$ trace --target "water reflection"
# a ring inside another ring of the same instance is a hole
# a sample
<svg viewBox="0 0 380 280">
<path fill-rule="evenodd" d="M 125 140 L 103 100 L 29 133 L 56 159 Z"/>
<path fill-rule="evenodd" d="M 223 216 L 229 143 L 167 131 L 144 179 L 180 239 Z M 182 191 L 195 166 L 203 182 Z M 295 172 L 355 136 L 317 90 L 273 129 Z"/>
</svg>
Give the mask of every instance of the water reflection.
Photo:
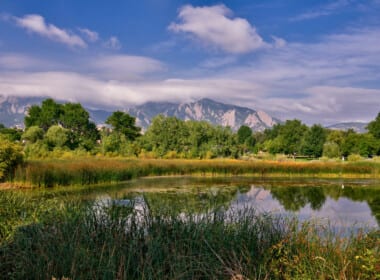
<svg viewBox="0 0 380 280">
<path fill-rule="evenodd" d="M 136 182 L 141 184 L 138 193 L 143 193 L 150 209 L 154 211 L 165 209 L 173 213 L 181 213 L 186 212 L 199 213 L 218 208 L 228 209 L 233 208 L 251 207 L 263 212 L 270 212 L 276 214 L 296 216 L 301 221 L 313 220 L 324 221 L 334 226 L 346 228 L 355 227 L 377 227 L 380 223 L 380 186 L 375 182 L 359 181 L 345 182 L 345 188 L 341 189 L 342 183 L 331 181 L 324 181 L 284 182 L 276 181 L 256 182 L 252 183 L 247 179 L 206 179 L 173 179 L 166 179 L 162 182 L 154 180 L 155 188 L 146 190 L 143 182 Z M 165 184 L 171 188 L 165 190 Z"/>
<path fill-rule="evenodd" d="M 195 213 L 199 214 L 217 209 L 227 209 L 239 207 L 252 207 L 260 211 L 284 215 L 294 215 L 302 221 L 313 219 L 317 219 L 321 221 L 328 221 L 333 225 L 346 228 L 363 226 L 380 227 L 380 182 L 365 180 L 301 180 L 295 181 L 279 179 L 266 180 L 255 178 L 240 177 L 236 178 L 206 178 L 179 177 L 175 178 L 145 178 L 117 185 L 79 188 L 77 187 L 45 191 L 33 194 L 47 197 L 57 195 L 80 197 L 84 200 L 92 201 L 97 198 L 106 197 L 120 204 L 126 203 L 131 199 L 138 197 L 143 199 L 150 211 L 167 211 L 172 214 Z"/>
<path fill-rule="evenodd" d="M 328 195 L 329 188 L 318 187 L 318 188 L 311 187 L 309 190 L 304 187 L 269 188 L 259 187 L 253 185 L 250 190 L 246 193 L 239 194 L 235 201 L 231 202 L 231 207 L 235 208 L 248 206 L 253 207 L 259 211 L 264 212 L 270 212 L 276 214 L 295 216 L 301 221 L 308 221 L 312 220 L 321 223 L 329 224 L 335 227 L 344 228 L 375 227 L 379 227 L 377 222 L 367 201 L 354 201 L 353 199 L 345 197 L 332 197 Z"/>
</svg>

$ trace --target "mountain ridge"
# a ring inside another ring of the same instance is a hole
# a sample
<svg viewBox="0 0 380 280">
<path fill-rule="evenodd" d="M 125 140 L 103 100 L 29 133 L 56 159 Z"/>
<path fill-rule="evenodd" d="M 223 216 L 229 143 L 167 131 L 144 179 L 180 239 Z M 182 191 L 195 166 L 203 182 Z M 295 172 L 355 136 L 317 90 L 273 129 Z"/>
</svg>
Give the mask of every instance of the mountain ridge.
<svg viewBox="0 0 380 280">
<path fill-rule="evenodd" d="M 185 120 L 207 121 L 215 125 L 230 126 L 233 130 L 237 130 L 241 125 L 246 125 L 250 127 L 255 131 L 261 131 L 274 125 L 282 122 L 263 111 L 257 111 L 253 109 L 236 105 L 224 103 L 207 98 L 203 98 L 196 101 L 180 103 L 172 102 L 155 102 L 151 101 L 135 106 L 128 108 L 118 108 L 119 110 L 127 112 L 136 118 L 137 125 L 146 130 L 154 117 L 160 114 L 167 116 L 173 116 Z M 40 105 L 44 99 L 49 98 L 45 96 L 37 97 L 24 97 L 4 96 L 0 95 L 0 122 L 8 127 L 23 127 L 23 121 L 29 107 L 36 104 Z M 369 123 L 359 122 L 343 122 L 325 126 L 327 129 L 345 130 L 352 129 L 360 133 L 366 132 L 366 127 Z M 85 108 L 89 113 L 92 121 L 100 125 L 104 124 L 106 119 L 111 115 L 113 111 L 104 109 L 92 109 L 83 104 Z M 70 102 L 62 100 L 58 102 Z"/>
<path fill-rule="evenodd" d="M 338 123 L 327 126 L 326 127 L 326 128 L 335 130 L 339 130 L 346 131 L 350 129 L 352 129 L 356 132 L 360 133 L 364 133 L 367 132 L 366 125 L 367 127 L 368 123 L 362 122 L 341 122 L 343 123 Z"/>
<path fill-rule="evenodd" d="M 153 117 L 159 114 L 169 117 L 176 117 L 184 120 L 207 121 L 215 125 L 230 126 L 233 130 L 237 130 L 242 125 L 247 125 L 255 131 L 261 131 L 281 122 L 262 111 L 256 111 L 252 109 L 235 105 L 222 103 L 208 98 L 204 98 L 197 101 L 184 103 L 158 102 L 148 102 L 132 108 L 126 109 L 126 112 L 136 117 L 137 126 L 138 125 L 144 128 L 148 127 Z"/>
<path fill-rule="evenodd" d="M 246 125 L 250 127 L 255 131 L 261 131 L 272 126 L 280 121 L 274 118 L 262 111 L 256 111 L 252 109 L 235 105 L 219 102 L 208 98 L 204 98 L 197 101 L 185 103 L 165 102 L 149 102 L 128 108 L 120 108 L 118 109 L 126 112 L 135 117 L 137 125 L 146 130 L 155 116 L 161 114 L 169 117 L 173 116 L 184 120 L 207 121 L 215 125 L 230 126 L 233 130 L 237 130 L 241 125 Z M 29 107 L 36 104 L 39 106 L 46 97 L 8 97 L 0 96 L 0 122 L 7 126 L 23 127 L 23 121 Z M 89 113 L 91 120 L 98 124 L 103 124 L 112 111 L 97 109 L 91 109 L 82 104 Z"/>
</svg>

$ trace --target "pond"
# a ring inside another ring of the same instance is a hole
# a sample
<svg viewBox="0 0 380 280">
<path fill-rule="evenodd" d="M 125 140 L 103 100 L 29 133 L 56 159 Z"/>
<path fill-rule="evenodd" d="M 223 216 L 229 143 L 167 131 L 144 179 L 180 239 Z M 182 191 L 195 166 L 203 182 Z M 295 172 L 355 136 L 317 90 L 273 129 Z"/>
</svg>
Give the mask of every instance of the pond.
<svg viewBox="0 0 380 280">
<path fill-rule="evenodd" d="M 121 205 L 130 201 L 138 201 L 139 204 L 143 203 L 151 211 L 161 211 L 166 209 L 172 213 L 193 213 L 200 214 L 217 209 L 228 211 L 247 208 L 253 208 L 259 212 L 296 217 L 301 221 L 312 221 L 329 225 L 338 230 L 342 229 L 363 228 L 379 228 L 380 222 L 380 182 L 371 180 L 333 180 L 299 179 L 295 180 L 273 179 L 263 179 L 244 177 L 212 178 L 204 177 L 162 177 L 160 178 L 143 178 L 116 185 L 106 186 L 66 188 L 48 190 L 33 192 L 42 196 L 59 195 L 82 197 L 86 201 L 91 200 L 99 202 L 112 201 Z"/>
</svg>

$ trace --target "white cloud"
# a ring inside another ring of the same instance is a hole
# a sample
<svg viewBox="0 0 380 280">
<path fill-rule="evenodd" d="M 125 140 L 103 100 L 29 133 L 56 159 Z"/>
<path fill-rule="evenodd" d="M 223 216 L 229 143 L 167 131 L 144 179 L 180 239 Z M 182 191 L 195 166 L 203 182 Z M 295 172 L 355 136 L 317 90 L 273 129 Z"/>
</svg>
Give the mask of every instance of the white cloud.
<svg viewBox="0 0 380 280">
<path fill-rule="evenodd" d="M 113 36 L 109 38 L 104 44 L 105 47 L 110 49 L 117 50 L 121 49 L 121 47 L 122 47 L 120 42 L 118 38 L 114 36 Z"/>
<path fill-rule="evenodd" d="M 292 18 L 290 19 L 293 21 L 297 21 L 308 20 L 330 15 L 342 11 L 340 10 L 351 4 L 354 1 L 346 0 L 335 0 L 331 2 L 316 9 L 303 13 Z"/>
<path fill-rule="evenodd" d="M 375 117 L 379 109 L 380 103 L 379 99 L 380 95 L 380 89 L 371 89 L 355 87 L 333 86 L 316 86 L 305 89 L 305 97 L 298 99 L 274 98 L 269 101 L 279 107 L 278 110 L 286 115 L 300 118 L 315 123 L 321 122 L 325 124 L 331 124 L 346 120 L 353 121 L 369 121 Z"/>
<path fill-rule="evenodd" d="M 277 36 L 272 36 L 272 38 L 274 42 L 274 44 L 273 44 L 275 48 L 281 48 L 286 46 L 287 42 L 282 38 L 276 37 Z"/>
<path fill-rule="evenodd" d="M 99 74 L 103 77 L 115 80 L 134 79 L 139 78 L 141 75 L 156 72 L 163 71 L 165 68 L 164 64 L 157 60 L 151 58 L 139 56 L 121 55 L 109 55 L 98 57 L 92 61 L 85 63 L 90 66 L 89 71 L 93 70 Z"/>
<path fill-rule="evenodd" d="M 261 86 L 260 98 L 257 98 L 257 92 L 253 91 L 240 101 L 236 99 L 241 104 L 263 109 L 285 119 L 297 117 L 309 123 L 317 122 L 328 123 L 338 122 L 344 120 L 370 120 L 380 109 L 380 93 L 379 89 L 380 71 L 380 42 L 380 28 L 350 30 L 345 33 L 326 36 L 322 38 L 316 43 L 287 43 L 283 48 L 271 48 L 257 58 L 252 59 L 248 65 L 229 68 L 219 72 L 218 77 L 251 81 Z M 251 95 L 253 100 L 248 100 Z M 373 89 L 369 89 L 372 85 Z"/>
<path fill-rule="evenodd" d="M 97 32 L 90 30 L 86 28 L 78 28 L 79 31 L 83 34 L 84 34 L 88 41 L 93 42 L 95 42 L 99 40 L 99 34 Z"/>
<path fill-rule="evenodd" d="M 265 46 L 266 44 L 257 32 L 255 27 L 250 24 L 246 19 L 236 17 L 232 19 L 232 11 L 223 5 L 218 5 L 206 7 L 194 7 L 190 5 L 186 5 L 180 9 L 178 17 L 180 21 L 179 23 L 171 23 L 168 27 L 170 31 L 188 33 L 205 44 L 222 50 L 229 53 L 236 53 L 234 54 L 247 53 L 256 50 Z"/>
<path fill-rule="evenodd" d="M 12 73 L 3 73 L 0 77 L 0 95 L 9 96 L 50 96 L 62 100 L 68 100 L 83 103 L 94 106 L 117 108 L 134 104 L 139 104 L 149 101 L 187 101 L 207 96 L 215 99 L 222 100 L 220 97 L 226 96 L 233 91 L 238 98 L 242 93 L 248 93 L 259 88 L 253 83 L 229 79 L 197 79 L 191 80 L 171 79 L 156 81 L 138 81 L 126 82 L 100 79 L 81 74 L 70 72 L 40 72 L 36 73 L 14 72 Z"/>
<path fill-rule="evenodd" d="M 18 17 L 12 17 L 16 24 L 30 32 L 35 33 L 39 35 L 47 38 L 54 41 L 59 42 L 71 47 L 77 47 L 86 48 L 87 44 L 83 40 L 82 38 L 66 30 L 59 28 L 52 24 L 46 23 L 44 18 L 42 16 L 34 14 L 26 15 L 20 18 Z"/>
<path fill-rule="evenodd" d="M 233 56 L 227 56 L 223 57 L 217 57 L 208 59 L 201 63 L 200 67 L 211 68 L 217 68 L 231 64 L 235 63 L 237 60 L 237 58 Z"/>
<path fill-rule="evenodd" d="M 11 70 L 19 69 L 20 70 L 25 70 L 27 69 L 40 67 L 43 65 L 49 64 L 48 62 L 32 57 L 25 55 L 14 53 L 7 53 L 5 54 L 0 54 L 0 69 Z"/>
</svg>

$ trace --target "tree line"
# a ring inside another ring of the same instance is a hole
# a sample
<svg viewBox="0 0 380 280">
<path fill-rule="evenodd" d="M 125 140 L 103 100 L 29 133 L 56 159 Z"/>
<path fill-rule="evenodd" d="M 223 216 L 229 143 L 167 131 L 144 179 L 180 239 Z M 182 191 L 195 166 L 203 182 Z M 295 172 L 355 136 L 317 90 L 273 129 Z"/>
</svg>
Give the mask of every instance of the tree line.
<svg viewBox="0 0 380 280">
<path fill-rule="evenodd" d="M 380 155 L 380 114 L 367 126 L 368 133 L 357 133 L 352 130 L 345 131 L 331 130 L 324 128 L 318 124 L 308 127 L 299 120 L 288 120 L 262 132 L 254 132 L 248 127 L 243 125 L 236 133 L 228 127 L 216 126 L 204 121 L 186 121 L 173 117 L 168 117 L 161 115 L 156 116 L 145 133 L 141 133 L 141 128 L 136 125 L 136 119 L 125 112 L 118 111 L 114 112 L 107 118 L 105 127 L 97 128 L 94 122 L 90 121 L 90 114 L 78 103 L 70 103 L 61 104 L 51 99 L 46 99 L 39 105 L 34 105 L 30 107 L 24 120 L 25 130 L 10 128 L 0 125 L 0 175 L 8 172 L 6 166 L 13 166 L 4 162 L 17 160 L 21 157 L 11 157 L 12 153 L 23 153 L 26 158 L 40 158 L 85 155 L 97 155 L 160 158 L 216 158 L 220 157 L 237 158 L 262 153 L 294 156 L 338 158 L 356 155 L 363 157 L 369 157 Z"/>
</svg>

